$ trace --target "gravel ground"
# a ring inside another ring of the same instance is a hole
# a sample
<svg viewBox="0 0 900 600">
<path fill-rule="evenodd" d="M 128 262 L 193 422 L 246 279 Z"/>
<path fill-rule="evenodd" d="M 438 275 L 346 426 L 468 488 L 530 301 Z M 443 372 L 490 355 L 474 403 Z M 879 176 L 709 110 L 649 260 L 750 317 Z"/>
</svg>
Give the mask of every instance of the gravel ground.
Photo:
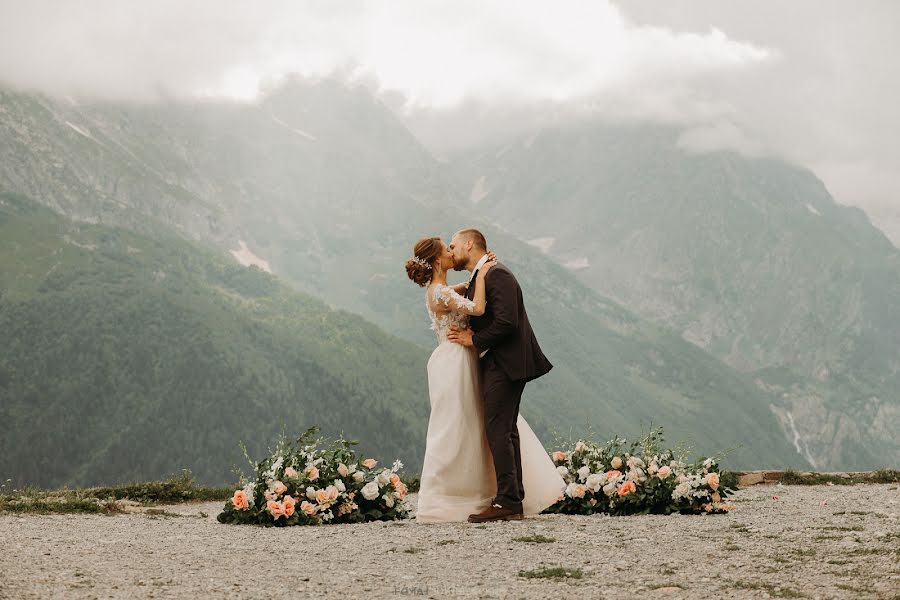
<svg viewBox="0 0 900 600">
<path fill-rule="evenodd" d="M 853 486 L 759 486 L 740 491 L 733 498 L 737 507 L 730 515 L 620 517 L 543 515 L 516 522 L 473 524 L 418 524 L 414 521 L 313 527 L 267 528 L 221 525 L 214 519 L 222 503 L 186 504 L 164 508 L 181 516 L 137 514 L 117 515 L 1 515 L 0 532 L 5 559 L 0 562 L 0 598 L 170 598 L 193 597 L 267 598 L 290 594 L 295 598 L 541 598 L 606 598 L 639 597 L 694 598 L 839 597 L 900 598 L 900 491 L 896 485 L 861 485 Z M 581 579 L 525 578 L 518 572 L 559 565 L 583 571 Z M 513 539 L 538 534 L 555 539 L 538 544 Z"/>
</svg>

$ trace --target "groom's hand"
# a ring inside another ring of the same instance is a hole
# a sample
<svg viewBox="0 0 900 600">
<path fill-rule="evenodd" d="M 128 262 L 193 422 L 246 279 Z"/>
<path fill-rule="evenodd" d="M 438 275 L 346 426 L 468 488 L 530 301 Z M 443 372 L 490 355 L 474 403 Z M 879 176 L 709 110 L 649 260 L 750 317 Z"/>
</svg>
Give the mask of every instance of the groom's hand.
<svg viewBox="0 0 900 600">
<path fill-rule="evenodd" d="M 451 326 L 448 336 L 449 341 L 459 344 L 465 347 L 473 347 L 473 340 L 472 342 L 473 332 L 471 329 L 461 329 Z"/>
</svg>

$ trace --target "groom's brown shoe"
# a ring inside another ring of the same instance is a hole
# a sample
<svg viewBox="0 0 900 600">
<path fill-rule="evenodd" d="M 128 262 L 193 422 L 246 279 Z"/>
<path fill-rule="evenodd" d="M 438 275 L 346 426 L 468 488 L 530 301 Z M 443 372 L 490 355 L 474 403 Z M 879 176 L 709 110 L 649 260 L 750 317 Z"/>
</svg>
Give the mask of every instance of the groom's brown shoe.
<svg viewBox="0 0 900 600">
<path fill-rule="evenodd" d="M 513 507 L 504 507 L 497 503 L 493 503 L 490 507 L 480 512 L 469 515 L 467 521 L 473 523 L 479 523 L 488 521 L 503 520 L 520 520 L 524 518 L 523 511 L 521 506 Z"/>
</svg>

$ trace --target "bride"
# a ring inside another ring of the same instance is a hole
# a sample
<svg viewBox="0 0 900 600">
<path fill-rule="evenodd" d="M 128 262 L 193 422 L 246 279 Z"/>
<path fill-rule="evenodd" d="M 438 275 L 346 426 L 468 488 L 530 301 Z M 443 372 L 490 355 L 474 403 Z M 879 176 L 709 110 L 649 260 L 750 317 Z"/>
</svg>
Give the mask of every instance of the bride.
<svg viewBox="0 0 900 600">
<path fill-rule="evenodd" d="M 494 255 L 477 272 L 473 300 L 464 297 L 468 282 L 452 287 L 447 284 L 446 272 L 454 266 L 453 255 L 439 237 L 422 238 L 414 245 L 414 258 L 406 262 L 407 274 L 412 281 L 426 289 L 426 305 L 438 342 L 427 363 L 428 385 L 431 411 L 428 426 L 416 516 L 418 523 L 465 521 L 469 515 L 489 507 L 497 491 L 495 470 L 486 434 L 477 350 L 447 340 L 451 327 L 466 329 L 469 315 L 478 316 L 484 314 L 486 303 L 484 277 L 496 263 Z M 516 422 L 518 429 L 524 494 L 522 514 L 537 514 L 557 501 L 566 486 L 543 446 L 520 413 Z M 507 518 L 522 518 L 521 513 Z"/>
</svg>

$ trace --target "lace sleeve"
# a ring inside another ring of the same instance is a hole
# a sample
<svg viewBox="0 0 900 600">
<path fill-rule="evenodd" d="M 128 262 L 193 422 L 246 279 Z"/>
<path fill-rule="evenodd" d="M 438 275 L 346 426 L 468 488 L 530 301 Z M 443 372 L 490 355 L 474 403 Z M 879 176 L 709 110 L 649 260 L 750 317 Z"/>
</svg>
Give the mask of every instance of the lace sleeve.
<svg viewBox="0 0 900 600">
<path fill-rule="evenodd" d="M 475 302 L 466 298 L 455 291 L 452 287 L 444 285 L 439 285 L 434 288 L 433 297 L 435 304 L 441 303 L 446 307 L 456 311 L 468 314 L 472 314 L 476 307 Z"/>
</svg>

